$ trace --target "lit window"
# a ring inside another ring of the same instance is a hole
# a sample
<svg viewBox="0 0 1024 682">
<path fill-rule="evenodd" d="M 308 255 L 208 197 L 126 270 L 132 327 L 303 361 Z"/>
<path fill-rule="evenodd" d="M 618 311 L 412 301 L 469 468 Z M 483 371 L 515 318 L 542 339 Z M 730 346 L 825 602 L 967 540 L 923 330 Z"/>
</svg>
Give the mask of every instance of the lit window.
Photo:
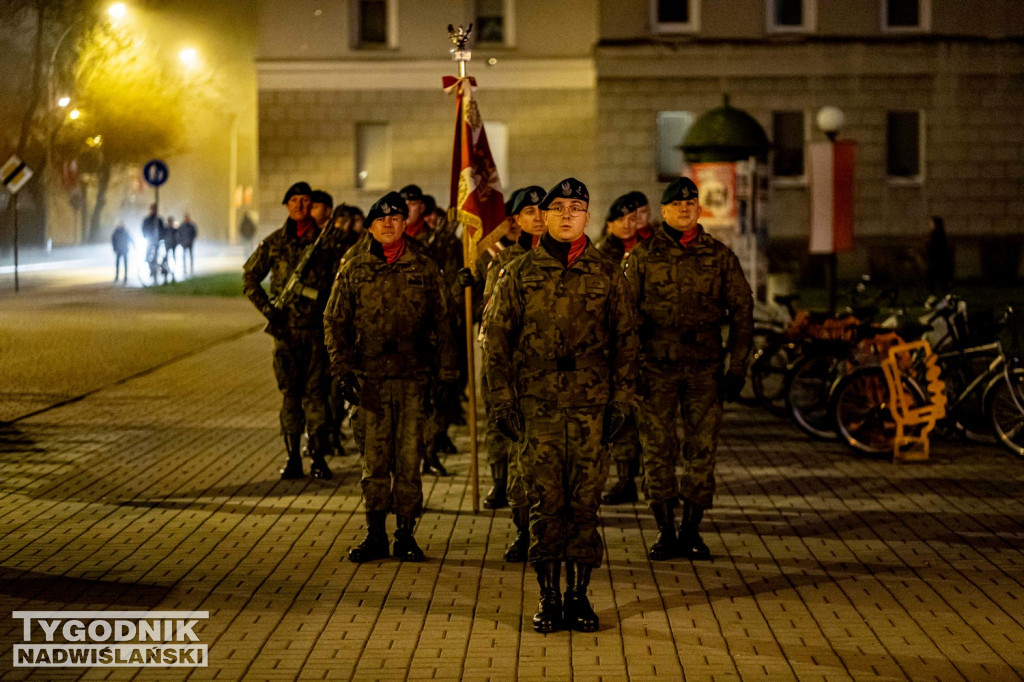
<svg viewBox="0 0 1024 682">
<path fill-rule="evenodd" d="M 356 0 L 356 45 L 360 47 L 395 47 L 395 31 L 394 0 Z"/>
<path fill-rule="evenodd" d="M 930 18 L 930 0 L 883 0 L 882 7 L 882 25 L 885 30 L 894 31 L 916 31 L 929 30 Z"/>
<path fill-rule="evenodd" d="M 804 175 L 804 156 L 805 124 L 804 113 L 800 111 L 779 111 L 772 114 L 774 153 L 774 163 L 773 172 L 776 177 L 798 177 Z"/>
<path fill-rule="evenodd" d="M 679 177 L 683 170 L 683 153 L 680 146 L 694 120 L 693 112 L 677 111 L 663 111 L 657 113 L 656 130 L 656 147 L 655 152 L 657 173 L 659 182 L 666 182 Z"/>
<path fill-rule="evenodd" d="M 388 123 L 356 123 L 355 183 L 357 189 L 388 189 L 391 185 L 391 158 L 391 138 Z"/>
<path fill-rule="evenodd" d="M 813 31 L 816 23 L 816 0 L 767 0 L 768 31 L 775 32 Z"/>
<path fill-rule="evenodd" d="M 695 32 L 699 29 L 700 0 L 649 0 L 650 6 L 652 33 L 682 33 Z"/>
<path fill-rule="evenodd" d="M 891 178 L 914 179 L 919 178 L 921 174 L 921 137 L 920 112 L 914 111 L 890 111 L 887 115 L 887 175 Z"/>
<path fill-rule="evenodd" d="M 506 16 L 505 0 L 476 0 L 475 5 L 476 9 L 474 29 L 478 43 L 505 43 L 506 39 Z"/>
</svg>

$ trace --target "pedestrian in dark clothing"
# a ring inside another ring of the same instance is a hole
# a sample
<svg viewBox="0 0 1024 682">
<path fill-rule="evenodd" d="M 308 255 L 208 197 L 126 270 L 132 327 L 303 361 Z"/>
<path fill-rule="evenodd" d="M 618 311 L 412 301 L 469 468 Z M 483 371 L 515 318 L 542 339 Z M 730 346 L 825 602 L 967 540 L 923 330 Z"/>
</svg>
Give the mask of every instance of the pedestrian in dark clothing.
<svg viewBox="0 0 1024 682">
<path fill-rule="evenodd" d="M 193 248 L 194 242 L 197 236 L 197 228 L 195 224 L 191 219 L 190 214 L 186 212 L 184 215 L 183 222 L 179 225 L 176 236 L 178 245 L 182 248 L 181 258 L 182 262 L 182 273 L 184 278 L 187 269 L 187 276 L 194 276 L 194 263 Z"/>
<path fill-rule="evenodd" d="M 929 293 L 933 295 L 942 296 L 949 292 L 952 285 L 954 270 L 954 262 L 950 251 L 943 218 L 933 215 L 930 219 L 931 227 L 926 247 L 927 263 L 926 281 Z"/>
<path fill-rule="evenodd" d="M 115 275 L 114 283 L 118 281 L 120 274 L 120 268 L 123 261 L 124 267 L 124 283 L 127 284 L 128 270 L 128 254 L 133 242 L 123 223 L 119 222 L 112 234 L 112 246 L 116 256 Z"/>
<path fill-rule="evenodd" d="M 155 203 L 150 205 L 150 210 L 142 223 L 142 234 L 147 243 L 146 254 L 146 261 L 149 265 L 151 278 L 155 285 L 159 269 L 158 254 L 165 227 L 163 221 L 157 213 L 158 207 Z"/>
<path fill-rule="evenodd" d="M 245 212 L 239 225 L 239 235 L 242 239 L 244 249 L 249 253 L 252 249 L 252 242 L 256 233 L 256 225 L 249 213 Z"/>
</svg>

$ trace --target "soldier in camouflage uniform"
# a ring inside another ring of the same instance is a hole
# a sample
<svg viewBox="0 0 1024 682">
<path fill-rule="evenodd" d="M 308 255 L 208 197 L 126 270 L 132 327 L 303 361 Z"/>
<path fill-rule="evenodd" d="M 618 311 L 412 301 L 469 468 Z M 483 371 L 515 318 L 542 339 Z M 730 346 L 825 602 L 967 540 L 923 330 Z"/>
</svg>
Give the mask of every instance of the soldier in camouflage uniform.
<svg viewBox="0 0 1024 682">
<path fill-rule="evenodd" d="M 315 478 L 330 479 L 332 475 L 324 457 L 329 446 L 327 357 L 323 333 L 323 312 L 329 292 L 336 262 L 328 250 L 317 249 L 307 265 L 303 279 L 301 293 L 289 307 L 281 308 L 271 303 L 284 289 L 304 252 L 311 247 L 319 234 L 319 229 L 310 215 L 312 191 L 306 182 L 298 182 L 288 189 L 283 202 L 288 208 L 288 218 L 284 225 L 261 242 L 245 264 L 243 272 L 244 291 L 255 306 L 268 320 L 267 330 L 274 338 L 274 373 L 283 396 L 280 421 L 288 458 L 281 474 L 283 479 L 302 478 L 301 439 L 304 428 L 308 433 L 308 450 L 312 459 L 311 473 Z M 270 273 L 270 294 L 264 290 L 261 282 Z"/>
<path fill-rule="evenodd" d="M 420 469 L 425 443 L 422 436 L 427 402 L 453 390 L 452 383 L 457 377 L 456 362 L 451 340 L 448 296 L 436 265 L 415 248 L 409 248 L 404 233 L 407 204 L 399 194 L 392 191 L 376 202 L 365 218 L 372 237 L 366 249 L 341 265 L 323 318 L 332 374 L 339 379 L 348 401 L 359 406 L 359 425 L 362 432 L 363 464 L 361 483 L 369 530 L 365 539 L 349 551 L 350 560 L 361 563 L 390 556 L 386 529 L 386 513 L 393 510 L 397 517 L 393 556 L 406 561 L 422 561 L 424 557 L 413 536 L 415 522 L 422 512 L 423 498 Z"/>
<path fill-rule="evenodd" d="M 518 455 L 518 448 L 505 437 L 498 428 L 492 411 L 486 379 L 482 383 L 482 393 L 488 413 L 485 435 L 485 446 L 494 484 L 484 501 L 485 508 L 497 508 L 507 505 L 511 506 L 512 516 L 517 532 L 516 537 L 506 550 L 504 557 L 507 562 L 523 562 L 527 560 L 529 541 L 529 505 Z M 508 209 L 511 228 L 508 237 L 512 237 L 488 264 L 483 298 L 485 307 L 492 296 L 499 274 L 507 265 L 533 248 L 547 230 L 539 205 L 546 192 L 540 186 L 528 186 L 513 193 Z"/>
<path fill-rule="evenodd" d="M 617 480 L 602 498 L 603 504 L 613 505 L 634 503 L 638 501 L 638 492 L 635 479 L 640 469 L 641 450 L 635 415 L 631 415 L 630 419 L 613 442 L 609 444 L 610 456 L 615 465 Z M 636 192 L 630 192 L 617 198 L 610 207 L 606 220 L 606 233 L 597 245 L 597 249 L 616 262 L 621 264 L 624 258 L 639 241 L 636 233 L 639 219 L 638 212 L 640 201 Z"/>
<path fill-rule="evenodd" d="M 570 177 L 551 189 L 541 203 L 548 231 L 538 247 L 507 265 L 499 278 L 484 319 L 484 366 L 496 422 L 508 439 L 521 444 L 520 456 L 530 503 L 530 562 L 537 572 L 541 598 L 532 625 L 537 632 L 550 632 L 561 627 L 590 632 L 600 625 L 586 595 L 592 569 L 601 565 L 603 544 L 598 525 L 598 509 L 607 467 L 607 443 L 624 423 L 634 400 L 638 345 L 635 312 L 621 268 L 597 252 L 585 234 L 589 196 L 586 185 Z M 564 614 L 559 593 L 561 564 L 565 560 L 567 579 Z"/>
<path fill-rule="evenodd" d="M 483 380 L 481 393 L 487 417 L 483 440 L 492 479 L 494 483 L 483 500 L 483 506 L 488 509 L 499 509 L 509 506 L 510 496 L 513 500 L 512 518 L 518 531 L 516 539 L 505 553 L 505 561 L 525 561 L 529 538 L 529 533 L 525 492 L 521 484 L 521 476 L 515 476 L 516 492 L 510 491 L 509 487 L 511 468 L 509 442 L 499 429 L 490 410 L 490 403 L 487 382 Z M 516 189 L 505 204 L 505 211 L 508 215 L 509 230 L 496 246 L 492 257 L 487 263 L 483 283 L 482 307 L 486 307 L 487 302 L 493 294 L 498 275 L 503 267 L 531 249 L 547 229 L 538 206 L 546 193 L 543 187 L 533 185 Z M 517 508 L 514 501 L 520 502 Z M 523 231 L 524 225 L 528 231 Z"/>
<path fill-rule="evenodd" d="M 696 184 L 684 176 L 669 185 L 661 198 L 663 223 L 653 238 L 637 246 L 626 258 L 625 270 L 640 316 L 642 382 L 644 386 L 639 423 L 645 471 L 645 491 L 660 532 L 649 553 L 651 559 L 660 560 L 681 556 L 699 560 L 711 555 L 698 530 L 705 509 L 712 507 L 715 488 L 714 468 L 724 400 L 736 400 L 743 385 L 752 342 L 752 293 L 733 251 L 704 232 L 698 222 L 701 211 Z M 684 432 L 681 480 L 674 476 L 679 449 L 675 424 L 681 409 Z M 685 503 L 677 541 L 674 525 L 674 506 L 680 496 Z M 728 346 L 723 355 L 721 326 L 729 324 Z"/>
</svg>

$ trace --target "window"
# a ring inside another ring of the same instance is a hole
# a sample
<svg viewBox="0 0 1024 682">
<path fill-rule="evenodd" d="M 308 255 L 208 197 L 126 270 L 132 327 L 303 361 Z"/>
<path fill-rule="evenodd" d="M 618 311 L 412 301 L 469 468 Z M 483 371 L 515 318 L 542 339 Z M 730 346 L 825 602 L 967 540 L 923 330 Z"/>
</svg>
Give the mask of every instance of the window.
<svg viewBox="0 0 1024 682">
<path fill-rule="evenodd" d="M 391 139 L 389 126 L 385 123 L 356 123 L 355 183 L 356 189 L 388 189 L 391 185 Z"/>
<path fill-rule="evenodd" d="M 887 175 L 891 178 L 917 180 L 921 175 L 921 155 L 922 143 L 921 138 L 920 111 L 892 111 L 887 113 Z"/>
<path fill-rule="evenodd" d="M 656 148 L 655 152 L 658 181 L 663 182 L 678 178 L 683 170 L 683 153 L 680 146 L 694 120 L 693 112 L 677 111 L 662 111 L 657 114 L 656 129 Z"/>
<path fill-rule="evenodd" d="M 816 23 L 816 0 L 767 0 L 768 32 L 787 32 L 814 31 Z"/>
<path fill-rule="evenodd" d="M 355 38 L 356 46 L 364 48 L 383 47 L 395 47 L 397 43 L 395 35 L 396 29 L 395 0 L 356 0 L 356 18 L 355 25 L 357 32 Z"/>
<path fill-rule="evenodd" d="M 883 0 L 882 7 L 882 25 L 884 30 L 893 31 L 917 31 L 930 30 L 930 0 Z"/>
<path fill-rule="evenodd" d="M 484 126 L 492 158 L 500 180 L 502 189 L 505 194 L 505 199 L 509 199 L 511 186 L 508 165 L 508 133 L 507 126 L 504 122 L 485 121 Z"/>
<path fill-rule="evenodd" d="M 699 31 L 699 18 L 700 0 L 650 0 L 651 23 L 652 33 L 685 33 Z"/>
<path fill-rule="evenodd" d="M 511 14 L 510 9 L 511 0 L 475 0 L 475 10 L 474 31 L 478 43 L 506 45 L 511 43 L 510 37 L 511 29 L 509 18 Z"/>
<path fill-rule="evenodd" d="M 804 165 L 805 118 L 803 111 L 779 111 L 773 113 L 772 117 L 774 152 L 774 165 L 773 172 L 776 177 L 796 177 L 803 176 L 805 172 Z"/>
</svg>

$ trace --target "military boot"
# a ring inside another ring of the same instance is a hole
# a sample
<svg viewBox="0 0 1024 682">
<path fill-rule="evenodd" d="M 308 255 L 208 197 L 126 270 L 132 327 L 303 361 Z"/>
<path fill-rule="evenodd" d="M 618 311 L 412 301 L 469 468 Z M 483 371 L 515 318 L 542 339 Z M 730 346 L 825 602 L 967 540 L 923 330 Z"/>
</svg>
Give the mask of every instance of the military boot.
<svg viewBox="0 0 1024 682">
<path fill-rule="evenodd" d="M 529 540 L 529 509 L 526 507 L 514 507 L 511 509 L 513 521 L 517 530 L 517 534 L 515 538 L 505 551 L 504 560 L 511 563 L 521 563 L 526 561 L 528 557 Z"/>
<path fill-rule="evenodd" d="M 413 535 L 413 531 L 415 524 L 415 518 L 406 516 L 399 515 L 397 518 L 397 528 L 394 535 L 395 539 L 393 547 L 393 553 L 394 557 L 404 561 L 415 562 L 421 562 L 425 560 L 425 556 L 423 552 L 416 542 Z"/>
<path fill-rule="evenodd" d="M 287 455 L 287 461 L 285 466 L 280 470 L 281 480 L 289 480 L 300 479 L 304 477 L 302 462 L 301 442 L 302 434 L 285 433 L 284 437 Z"/>
<path fill-rule="evenodd" d="M 493 481 L 493 485 L 483 501 L 483 507 L 487 509 L 500 509 L 508 506 L 507 495 L 507 462 L 499 462 L 491 465 L 491 473 Z"/>
<path fill-rule="evenodd" d="M 616 469 L 618 480 L 608 492 L 603 496 L 602 501 L 604 504 L 611 505 L 634 503 L 638 501 L 638 493 L 631 462 L 627 461 L 616 460 Z"/>
<path fill-rule="evenodd" d="M 349 550 L 348 555 L 351 561 L 360 563 L 384 559 L 390 557 L 389 542 L 386 531 L 386 510 L 366 511 L 367 535 L 363 541 Z"/>
<path fill-rule="evenodd" d="M 667 560 L 676 557 L 678 549 L 675 531 L 674 518 L 674 504 L 670 501 L 652 502 L 651 509 L 656 521 L 657 527 L 659 532 L 656 540 L 649 550 L 649 559 L 657 561 Z"/>
<path fill-rule="evenodd" d="M 435 446 L 438 452 L 449 454 L 456 454 L 458 451 L 457 447 L 451 439 L 446 430 L 441 430 L 435 437 Z"/>
<path fill-rule="evenodd" d="M 566 565 L 566 579 L 567 587 L 564 597 L 564 607 L 563 628 L 583 632 L 596 632 L 599 627 L 599 618 L 593 610 L 587 595 L 592 570 L 591 566 L 585 566 L 569 560 Z"/>
<path fill-rule="evenodd" d="M 699 525 L 704 515 L 704 507 L 684 500 L 682 521 L 679 528 L 679 536 L 678 541 L 679 555 L 694 560 L 709 560 L 711 556 L 709 549 L 702 539 L 699 533 Z"/>
<path fill-rule="evenodd" d="M 561 628 L 561 616 L 560 571 L 561 565 L 559 561 L 544 561 L 536 565 L 537 578 L 540 589 L 540 596 L 537 613 L 533 616 L 532 622 L 534 630 L 540 633 L 551 633 Z"/>
<path fill-rule="evenodd" d="M 327 438 L 315 436 L 309 440 L 309 452 L 311 459 L 310 473 L 313 478 L 324 480 L 331 480 L 333 475 L 326 462 L 325 457 L 325 442 Z"/>
<path fill-rule="evenodd" d="M 422 466 L 422 473 L 427 474 L 433 474 L 439 476 L 447 476 L 448 472 L 439 460 L 438 451 L 433 445 L 426 450 Z"/>
</svg>

